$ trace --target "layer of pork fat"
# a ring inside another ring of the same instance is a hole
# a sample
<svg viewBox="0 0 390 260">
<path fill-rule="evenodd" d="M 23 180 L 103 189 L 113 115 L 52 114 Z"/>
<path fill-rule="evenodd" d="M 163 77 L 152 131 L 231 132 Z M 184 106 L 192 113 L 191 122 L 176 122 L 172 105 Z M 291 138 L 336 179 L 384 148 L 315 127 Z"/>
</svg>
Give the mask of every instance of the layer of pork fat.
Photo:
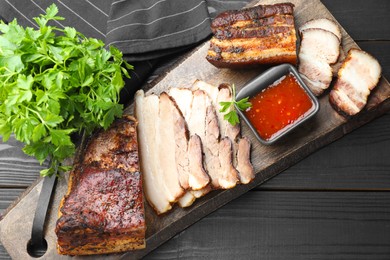
<svg viewBox="0 0 390 260">
<path fill-rule="evenodd" d="M 329 96 L 331 104 L 344 114 L 351 116 L 360 112 L 367 102 L 367 99 L 372 89 L 378 84 L 381 74 L 381 67 L 377 60 L 369 54 L 359 49 L 351 49 L 348 53 L 338 73 L 338 78 L 333 89 L 332 90 Z"/>
<path fill-rule="evenodd" d="M 159 163 L 157 143 L 155 141 L 157 129 L 155 122 L 158 117 L 159 111 L 159 100 L 157 96 L 151 95 L 145 98 L 143 90 L 138 90 L 135 95 L 135 115 L 138 121 L 138 140 L 140 148 L 140 163 L 143 179 L 144 192 L 149 203 L 159 215 L 171 209 L 171 204 L 168 198 L 168 195 L 163 184 L 163 180 L 161 174 L 159 174 Z"/>
<path fill-rule="evenodd" d="M 230 138 L 233 145 L 233 164 L 238 172 L 239 176 L 239 181 L 245 184 L 249 183 L 255 176 L 253 167 L 250 161 L 250 144 L 249 140 L 244 141 L 244 142 L 240 147 L 239 144 L 241 140 L 240 135 L 240 124 L 232 125 L 226 120 L 224 118 L 225 113 L 220 112 L 221 107 L 220 102 L 232 100 L 232 94 L 228 85 L 223 84 L 218 87 L 216 87 L 203 81 L 197 80 L 192 87 L 195 89 L 200 89 L 204 91 L 209 95 L 216 110 L 218 118 L 218 122 L 220 127 L 221 138 L 226 137 Z M 243 155 L 247 155 L 249 157 L 244 157 Z M 245 149 L 241 151 L 238 149 Z M 238 156 L 239 152 L 241 156 Z M 248 145 L 243 145 L 245 143 Z"/>
</svg>

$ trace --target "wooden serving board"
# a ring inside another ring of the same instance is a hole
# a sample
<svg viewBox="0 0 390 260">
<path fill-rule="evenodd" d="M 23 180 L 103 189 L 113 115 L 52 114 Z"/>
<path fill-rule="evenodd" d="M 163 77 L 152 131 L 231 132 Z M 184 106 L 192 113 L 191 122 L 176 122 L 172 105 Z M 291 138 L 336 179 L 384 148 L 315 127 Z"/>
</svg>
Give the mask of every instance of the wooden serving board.
<svg viewBox="0 0 390 260">
<path fill-rule="evenodd" d="M 270 146 L 265 146 L 259 143 L 246 125 L 242 122 L 242 133 L 250 138 L 252 144 L 251 159 L 257 174 L 255 180 L 247 185 L 239 185 L 233 189 L 221 191 L 214 191 L 196 201 L 193 206 L 183 209 L 176 206 L 169 213 L 158 217 L 146 202 L 147 242 L 146 249 L 128 253 L 90 257 L 94 259 L 115 259 L 121 257 L 135 259 L 141 258 L 154 249 L 187 227 L 239 196 L 276 175 L 326 144 L 330 143 L 351 131 L 390 110 L 390 86 L 387 80 L 382 78 L 378 86 L 372 94 L 366 107 L 359 115 L 351 119 L 346 119 L 341 116 L 330 106 L 327 94 L 320 98 L 320 111 L 314 118 L 277 144 Z M 239 89 L 248 81 L 261 73 L 263 69 L 240 70 L 218 69 L 209 64 L 205 58 L 209 43 L 206 42 L 185 58 L 170 71 L 152 85 L 148 93 L 159 93 L 171 87 L 190 87 L 195 80 L 199 79 L 215 85 L 225 82 L 232 83 Z M 0 240 L 13 259 L 29 259 L 26 246 L 31 233 L 32 222 L 37 201 L 42 185 L 42 180 L 38 180 L 8 212 L 0 223 Z M 48 250 L 42 258 L 59 259 L 66 259 L 71 257 L 57 255 L 56 249 L 56 237 L 54 231 L 59 203 L 66 192 L 68 175 L 64 175 L 58 182 L 49 214 L 45 233 L 48 244 Z M 297 28 L 306 21 L 316 18 L 325 18 L 336 20 L 319 0 L 291 0 L 295 5 L 295 14 Z M 352 47 L 359 47 L 343 29 L 342 48 L 345 53 Z M 272 3 L 283 2 L 269 0 L 260 3 Z M 131 113 L 132 105 L 125 111 Z"/>
</svg>

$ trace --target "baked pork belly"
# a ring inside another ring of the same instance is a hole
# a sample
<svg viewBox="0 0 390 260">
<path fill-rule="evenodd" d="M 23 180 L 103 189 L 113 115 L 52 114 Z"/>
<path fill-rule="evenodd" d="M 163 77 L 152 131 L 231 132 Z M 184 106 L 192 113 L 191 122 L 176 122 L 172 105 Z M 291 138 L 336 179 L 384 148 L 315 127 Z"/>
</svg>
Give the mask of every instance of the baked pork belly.
<svg viewBox="0 0 390 260">
<path fill-rule="evenodd" d="M 92 137 L 86 146 L 83 156 L 76 161 L 70 175 L 67 193 L 61 202 L 58 219 L 55 230 L 58 238 L 57 247 L 59 254 L 74 255 L 81 255 L 102 254 L 127 251 L 133 249 L 140 249 L 145 247 L 145 223 L 143 199 L 142 180 L 139 168 L 138 147 L 136 127 L 137 123 L 133 117 L 125 116 L 123 118 L 116 120 L 108 130 L 99 132 Z"/>
<path fill-rule="evenodd" d="M 299 63 L 298 70 L 302 76 L 303 80 L 315 95 L 319 96 L 329 87 L 333 77 L 333 73 L 331 65 L 337 61 L 340 54 L 340 40 L 335 34 L 330 31 L 319 28 L 307 28 L 301 31 L 301 43 L 299 51 Z M 312 24 L 317 25 L 316 20 L 312 20 Z M 330 19 L 328 23 L 332 23 Z"/>
<path fill-rule="evenodd" d="M 329 96 L 331 104 L 343 115 L 352 116 L 360 112 L 366 104 L 368 96 L 378 83 L 381 75 L 381 68 L 379 62 L 371 55 L 359 49 L 350 49 L 338 73 L 338 77 L 334 87 L 331 91 Z"/>
<path fill-rule="evenodd" d="M 294 5 L 290 3 L 281 3 L 273 5 L 262 5 L 240 10 L 229 10 L 218 15 L 212 22 L 211 27 L 213 34 L 208 52 L 206 58 L 210 63 L 217 67 L 223 68 L 240 68 L 262 64 L 290 63 L 297 64 L 296 43 L 297 40 L 293 12 Z"/>
</svg>

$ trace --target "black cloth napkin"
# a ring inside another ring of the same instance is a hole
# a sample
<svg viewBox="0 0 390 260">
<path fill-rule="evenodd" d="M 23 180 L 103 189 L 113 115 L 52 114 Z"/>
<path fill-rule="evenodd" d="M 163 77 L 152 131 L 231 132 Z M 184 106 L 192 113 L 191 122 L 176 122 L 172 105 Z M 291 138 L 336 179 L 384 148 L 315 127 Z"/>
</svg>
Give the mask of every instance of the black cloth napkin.
<svg viewBox="0 0 390 260">
<path fill-rule="evenodd" d="M 185 51 L 195 46 L 211 35 L 210 25 L 211 19 L 218 13 L 228 9 L 238 9 L 247 4 L 249 0 L 110 0 L 0 0 L 0 16 L 5 20 L 10 21 L 16 18 L 22 26 L 37 27 L 33 18 L 43 13 L 50 4 L 54 3 L 58 6 L 60 16 L 65 17 L 65 21 L 58 21 L 55 25 L 60 27 L 69 26 L 73 27 L 87 36 L 97 38 L 105 41 L 107 45 L 114 45 L 124 53 L 124 58 L 136 68 L 130 72 L 131 79 L 126 81 L 126 85 L 121 94 L 121 103 L 128 103 L 132 98 L 136 90 L 140 88 L 155 69 L 173 54 Z"/>
<path fill-rule="evenodd" d="M 165 56 L 180 49 L 198 42 L 209 36 L 211 32 L 210 27 L 210 19 L 205 0 L 156 0 L 128 1 L 114 0 L 111 5 L 110 15 L 107 23 L 106 44 L 116 46 L 132 60 L 147 60 Z"/>
</svg>

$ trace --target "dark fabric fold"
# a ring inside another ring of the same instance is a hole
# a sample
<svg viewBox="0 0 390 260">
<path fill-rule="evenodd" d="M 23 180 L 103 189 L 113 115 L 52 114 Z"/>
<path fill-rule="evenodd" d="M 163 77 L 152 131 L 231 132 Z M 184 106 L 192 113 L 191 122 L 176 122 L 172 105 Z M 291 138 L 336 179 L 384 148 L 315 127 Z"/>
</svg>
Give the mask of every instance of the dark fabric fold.
<svg viewBox="0 0 390 260">
<path fill-rule="evenodd" d="M 107 22 L 107 26 L 106 45 L 114 45 L 127 55 L 130 59 L 137 60 L 146 60 L 152 58 L 162 57 L 178 51 L 176 48 L 185 48 L 203 40 L 211 34 L 210 25 L 210 18 L 205 0 L 155 0 L 129 1 L 113 0 L 111 6 L 110 15 Z"/>
<path fill-rule="evenodd" d="M 132 98 L 135 91 L 139 89 L 158 66 L 164 63 L 164 59 L 177 55 L 197 45 L 211 34 L 210 25 L 211 19 L 218 13 L 227 9 L 240 9 L 250 0 L 144 0 L 140 1 L 134 0 L 44 0 L 1 0 L 0 5 L 0 18 L 9 22 L 16 18 L 21 26 L 37 28 L 33 18 L 43 13 L 50 4 L 55 3 L 59 10 L 59 16 L 65 17 L 65 21 L 59 21 L 54 24 L 59 27 L 70 26 L 81 32 L 87 36 L 96 38 L 106 41 L 107 45 L 113 44 L 122 51 L 126 60 L 134 66 L 134 71 L 130 71 L 131 79 L 125 79 L 126 84 L 121 94 L 121 103 L 127 104 Z"/>
</svg>

